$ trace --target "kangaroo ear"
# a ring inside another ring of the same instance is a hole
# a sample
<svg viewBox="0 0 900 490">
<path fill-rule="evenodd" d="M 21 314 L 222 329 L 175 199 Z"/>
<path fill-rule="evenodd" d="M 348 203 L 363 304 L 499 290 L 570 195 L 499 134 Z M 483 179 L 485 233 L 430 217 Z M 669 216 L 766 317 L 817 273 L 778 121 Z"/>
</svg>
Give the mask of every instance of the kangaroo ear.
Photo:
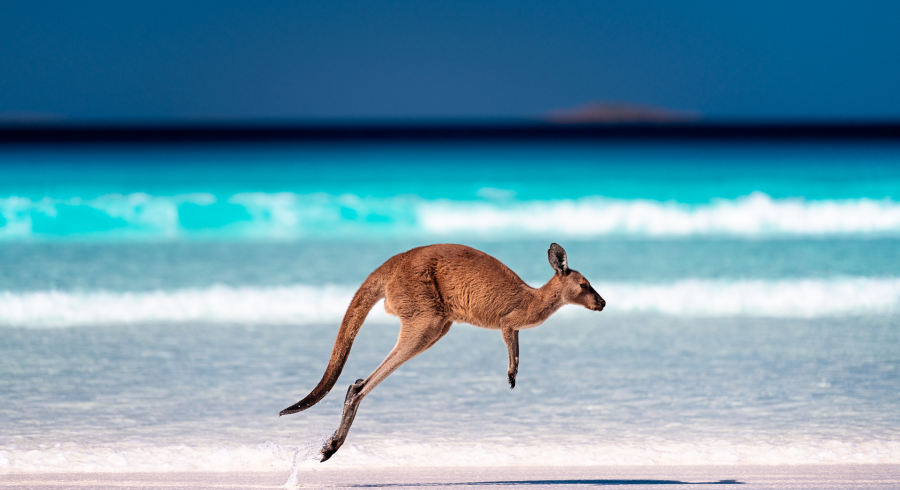
<svg viewBox="0 0 900 490">
<path fill-rule="evenodd" d="M 558 274 L 563 275 L 567 275 L 570 271 L 567 264 L 567 258 L 565 250 L 559 245 L 555 243 L 552 243 L 548 251 L 548 259 L 551 266 L 556 272 Z"/>
</svg>

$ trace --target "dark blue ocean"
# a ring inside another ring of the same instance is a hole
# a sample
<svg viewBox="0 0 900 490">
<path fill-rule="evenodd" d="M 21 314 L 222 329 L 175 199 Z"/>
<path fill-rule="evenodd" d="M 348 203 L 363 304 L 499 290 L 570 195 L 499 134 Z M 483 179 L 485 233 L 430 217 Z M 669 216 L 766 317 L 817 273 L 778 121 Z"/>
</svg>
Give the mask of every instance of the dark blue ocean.
<svg viewBox="0 0 900 490">
<path fill-rule="evenodd" d="M 0 146 L 0 399 L 0 472 L 305 469 L 324 467 L 486 465 L 900 463 L 900 144 L 757 143 L 704 144 L 455 144 Z M 497 257 L 535 287 L 553 276 L 545 254 L 551 241 L 566 247 L 570 267 L 584 273 L 609 304 L 602 314 L 567 306 L 540 328 L 522 332 L 520 374 L 514 391 L 506 383 L 507 352 L 499 333 L 457 324 L 441 342 L 394 373 L 364 401 L 345 447 L 323 466 L 312 461 L 318 444 L 337 427 L 345 386 L 372 371 L 394 345 L 399 324 L 376 304 L 356 342 L 339 384 L 322 405 L 281 419 L 277 413 L 306 395 L 322 375 L 343 313 L 360 282 L 388 257 L 418 245 L 448 242 L 469 244 Z"/>
</svg>

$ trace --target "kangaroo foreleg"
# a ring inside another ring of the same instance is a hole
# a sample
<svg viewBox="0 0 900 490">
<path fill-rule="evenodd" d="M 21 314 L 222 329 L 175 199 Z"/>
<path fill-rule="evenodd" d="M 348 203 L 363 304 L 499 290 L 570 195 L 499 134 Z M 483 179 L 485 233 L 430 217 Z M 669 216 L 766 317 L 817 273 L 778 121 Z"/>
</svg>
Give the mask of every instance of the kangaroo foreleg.
<svg viewBox="0 0 900 490">
<path fill-rule="evenodd" d="M 360 403 L 365 396 L 373 390 L 376 386 L 401 365 L 427 349 L 448 330 L 450 323 L 441 318 L 436 320 L 412 322 L 402 321 L 400 335 L 397 343 L 392 351 L 378 367 L 364 380 L 359 380 L 349 387 L 345 400 L 342 420 L 338 429 L 326 443 L 321 450 L 322 457 L 321 462 L 327 461 L 342 445 L 346 439 Z"/>
<path fill-rule="evenodd" d="M 515 388 L 517 374 L 518 370 L 519 356 L 518 331 L 511 328 L 504 328 L 502 331 L 504 340 L 507 346 L 509 354 L 509 358 L 508 379 L 511 389 Z"/>
</svg>

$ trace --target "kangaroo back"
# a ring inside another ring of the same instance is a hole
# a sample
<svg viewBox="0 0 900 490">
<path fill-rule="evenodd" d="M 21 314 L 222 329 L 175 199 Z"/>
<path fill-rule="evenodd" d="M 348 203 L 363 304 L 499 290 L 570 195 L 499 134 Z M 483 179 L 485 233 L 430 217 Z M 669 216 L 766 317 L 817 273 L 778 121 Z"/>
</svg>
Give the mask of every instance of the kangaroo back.
<svg viewBox="0 0 900 490">
<path fill-rule="evenodd" d="M 384 264 L 367 278 L 355 294 L 341 324 L 326 371 L 317 386 L 302 400 L 280 412 L 280 416 L 303 411 L 313 406 L 323 399 L 330 391 L 338 379 L 346 362 L 354 340 L 369 312 L 376 303 L 385 296 L 384 287 L 384 268 L 389 264 Z"/>
</svg>

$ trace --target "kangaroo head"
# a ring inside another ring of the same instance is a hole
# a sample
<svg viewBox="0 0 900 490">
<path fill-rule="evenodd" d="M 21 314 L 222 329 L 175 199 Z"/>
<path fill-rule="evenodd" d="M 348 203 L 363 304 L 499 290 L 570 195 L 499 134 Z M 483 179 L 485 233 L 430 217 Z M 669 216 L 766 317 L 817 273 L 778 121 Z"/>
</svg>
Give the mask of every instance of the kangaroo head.
<svg viewBox="0 0 900 490">
<path fill-rule="evenodd" d="M 606 304 L 605 300 L 594 290 L 587 279 L 579 272 L 569 269 L 565 250 L 558 244 L 552 243 L 548 252 L 548 259 L 551 266 L 556 271 L 556 279 L 560 281 L 562 298 L 568 304 L 580 305 L 588 309 L 596 311 L 602 311 Z"/>
</svg>

